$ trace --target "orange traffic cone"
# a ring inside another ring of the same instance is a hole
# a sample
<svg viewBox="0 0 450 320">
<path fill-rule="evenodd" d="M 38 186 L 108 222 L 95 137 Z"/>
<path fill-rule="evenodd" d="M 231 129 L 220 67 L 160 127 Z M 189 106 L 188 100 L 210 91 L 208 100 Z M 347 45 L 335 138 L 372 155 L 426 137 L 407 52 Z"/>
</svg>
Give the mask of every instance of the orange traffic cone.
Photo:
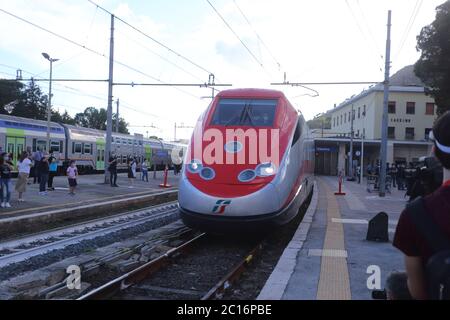
<svg viewBox="0 0 450 320">
<path fill-rule="evenodd" d="M 159 185 L 160 187 L 165 188 L 171 188 L 172 186 L 167 183 L 168 177 L 168 166 L 166 165 L 164 172 L 164 183 Z"/>
</svg>

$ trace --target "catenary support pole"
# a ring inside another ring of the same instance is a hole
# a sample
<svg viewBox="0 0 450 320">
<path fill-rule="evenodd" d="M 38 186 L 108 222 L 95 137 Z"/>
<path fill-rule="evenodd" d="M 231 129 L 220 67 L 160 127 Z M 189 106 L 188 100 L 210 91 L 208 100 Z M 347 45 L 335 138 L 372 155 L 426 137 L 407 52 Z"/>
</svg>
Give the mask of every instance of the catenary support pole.
<svg viewBox="0 0 450 320">
<path fill-rule="evenodd" d="M 389 90 L 390 64 L 391 37 L 391 10 L 389 10 L 388 13 L 387 35 L 386 46 L 385 76 L 384 87 L 383 114 L 382 119 L 381 142 L 380 158 L 381 162 L 380 173 L 379 196 L 384 198 L 386 190 L 386 173 L 387 154 L 388 112 Z"/>
</svg>

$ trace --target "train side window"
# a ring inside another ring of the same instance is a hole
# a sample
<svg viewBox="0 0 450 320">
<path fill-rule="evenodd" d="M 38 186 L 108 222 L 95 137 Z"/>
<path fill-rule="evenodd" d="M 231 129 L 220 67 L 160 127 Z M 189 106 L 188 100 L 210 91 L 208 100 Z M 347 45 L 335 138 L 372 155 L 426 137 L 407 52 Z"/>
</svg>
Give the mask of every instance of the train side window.
<svg viewBox="0 0 450 320">
<path fill-rule="evenodd" d="M 300 120 L 298 120 L 294 135 L 292 143 L 292 146 L 295 145 L 295 144 L 299 139 L 301 135 L 301 124 Z"/>
<path fill-rule="evenodd" d="M 36 148 L 38 148 L 42 151 L 47 151 L 47 141 L 43 140 L 37 140 L 36 144 Z"/>
<path fill-rule="evenodd" d="M 82 151 L 82 143 L 78 143 L 74 142 L 73 145 L 73 153 L 81 153 Z"/>
<path fill-rule="evenodd" d="M 83 146 L 83 154 L 91 154 L 91 149 L 92 151 L 91 144 L 85 143 L 84 143 Z"/>
<path fill-rule="evenodd" d="M 60 149 L 61 143 L 60 145 L 60 141 L 54 141 L 52 140 L 50 144 L 50 151 L 52 151 L 58 153 L 63 152 Z"/>
</svg>

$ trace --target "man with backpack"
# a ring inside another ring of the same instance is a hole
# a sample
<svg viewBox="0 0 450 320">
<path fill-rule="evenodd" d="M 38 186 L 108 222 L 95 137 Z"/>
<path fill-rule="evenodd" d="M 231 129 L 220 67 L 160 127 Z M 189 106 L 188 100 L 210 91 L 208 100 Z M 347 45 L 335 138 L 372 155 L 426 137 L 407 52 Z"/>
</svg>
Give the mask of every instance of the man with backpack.
<svg viewBox="0 0 450 320">
<path fill-rule="evenodd" d="M 431 136 L 434 143 L 434 152 L 444 169 L 444 181 L 441 187 L 431 194 L 424 197 L 419 197 L 410 203 L 402 213 L 398 223 L 393 243 L 405 256 L 405 263 L 408 288 L 413 299 L 434 299 L 445 300 L 450 299 L 450 112 L 447 112 L 436 121 Z"/>
</svg>

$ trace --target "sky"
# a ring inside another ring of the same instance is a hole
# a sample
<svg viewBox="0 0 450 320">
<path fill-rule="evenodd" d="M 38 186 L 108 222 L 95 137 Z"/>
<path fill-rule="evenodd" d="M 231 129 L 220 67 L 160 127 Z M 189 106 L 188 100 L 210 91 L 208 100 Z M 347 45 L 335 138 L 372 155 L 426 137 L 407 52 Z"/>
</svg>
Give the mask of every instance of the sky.
<svg viewBox="0 0 450 320">
<path fill-rule="evenodd" d="M 174 83 L 197 84 L 208 82 L 210 73 L 214 73 L 216 84 L 232 84 L 232 88 L 269 88 L 283 91 L 294 106 L 301 111 L 307 120 L 363 90 L 367 85 L 311 86 L 319 95 L 305 88 L 270 85 L 285 80 L 292 82 L 334 82 L 383 81 L 388 9 L 392 11 L 392 29 L 391 74 L 416 61 L 420 55 L 416 48 L 416 38 L 422 28 L 435 20 L 435 8 L 445 0 L 208 0 L 91 0 L 144 33 L 138 32 L 119 20 L 115 19 L 114 83 Z M 71 40 L 85 47 L 75 45 L 0 11 L 0 78 L 15 78 L 16 70 L 21 69 L 24 78 L 48 79 L 50 63 L 41 56 L 42 51 L 59 60 L 53 64 L 53 79 L 108 79 L 111 16 L 87 0 L 0 0 L 0 8 L 19 17 Z M 189 138 L 197 119 L 210 103 L 211 89 L 198 87 L 130 86 L 114 86 L 114 99 L 120 99 L 120 113 L 130 125 L 131 132 L 158 136 L 173 141 L 175 122 L 178 126 L 176 139 Z M 54 82 L 52 106 L 62 112 L 66 109 L 72 116 L 88 107 L 107 108 L 108 87 L 106 82 Z M 43 91 L 48 93 L 48 83 L 38 82 Z"/>
</svg>

